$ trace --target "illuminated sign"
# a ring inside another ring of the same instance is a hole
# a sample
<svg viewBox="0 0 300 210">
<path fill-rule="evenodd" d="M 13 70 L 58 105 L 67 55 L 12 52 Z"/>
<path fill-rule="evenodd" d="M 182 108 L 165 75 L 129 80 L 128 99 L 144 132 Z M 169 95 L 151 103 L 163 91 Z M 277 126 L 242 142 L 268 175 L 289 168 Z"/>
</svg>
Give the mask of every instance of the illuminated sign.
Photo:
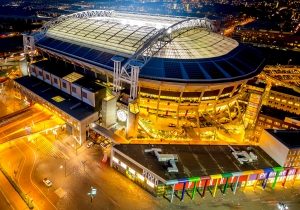
<svg viewBox="0 0 300 210">
<path fill-rule="evenodd" d="M 158 185 L 158 179 L 156 177 L 155 178 L 153 174 L 148 171 L 144 169 L 143 170 L 143 176 L 149 181 L 155 184 L 156 185 Z"/>
<path fill-rule="evenodd" d="M 127 115 L 125 111 L 123 110 L 117 110 L 117 116 L 118 120 L 122 122 L 126 122 L 127 119 Z"/>
</svg>

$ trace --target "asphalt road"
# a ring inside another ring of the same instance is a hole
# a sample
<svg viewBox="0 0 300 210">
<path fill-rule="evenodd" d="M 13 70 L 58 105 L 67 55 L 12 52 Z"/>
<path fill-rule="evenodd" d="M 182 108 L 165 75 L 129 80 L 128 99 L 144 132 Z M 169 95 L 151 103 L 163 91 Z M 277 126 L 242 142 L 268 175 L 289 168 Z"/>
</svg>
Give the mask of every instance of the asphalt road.
<svg viewBox="0 0 300 210">
<path fill-rule="evenodd" d="M 0 191 L 0 209 L 3 210 L 12 210 L 14 209 L 10 207 L 10 205 L 3 194 L 1 190 Z"/>
<path fill-rule="evenodd" d="M 32 107 L 25 112 L 16 117 L 15 117 L 8 123 L 0 127 L 0 143 L 3 143 L 10 140 L 23 136 L 27 134 L 24 128 L 27 126 L 32 126 L 34 122 L 35 123 L 47 120 L 52 116 L 46 113 L 39 110 L 34 107 Z"/>
<path fill-rule="evenodd" d="M 37 138 L 35 142 L 28 142 L 24 140 L 19 140 L 10 143 L 10 145 L 0 151 L 0 158 L 1 164 L 5 164 L 8 171 L 19 183 L 24 192 L 32 198 L 38 209 L 45 210 L 51 209 L 72 210 L 92 209 L 109 210 L 119 209 L 138 210 L 180 209 L 231 210 L 241 209 L 252 210 L 277 210 L 276 203 L 282 201 L 286 202 L 291 210 L 296 210 L 300 209 L 299 182 L 293 187 L 287 184 L 288 189 L 277 188 L 273 191 L 268 188 L 264 191 L 259 186 L 254 193 L 251 187 L 245 191 L 239 190 L 235 196 L 229 189 L 224 197 L 219 190 L 215 198 L 213 198 L 208 191 L 205 198 L 201 198 L 200 195 L 196 195 L 194 202 L 186 195 L 183 202 L 176 198 L 172 204 L 168 202 L 165 198 L 155 198 L 144 190 L 121 174 L 109 167 L 108 163 L 101 163 L 103 154 L 101 148 L 97 145 L 87 149 L 85 145 L 78 149 L 77 154 L 74 145 L 74 141 L 70 138 L 63 138 L 63 140 L 55 140 L 54 136 L 50 134 L 43 137 L 42 135 Z M 97 188 L 97 195 L 92 199 L 88 196 L 91 186 Z M 50 188 L 46 187 L 42 181 L 45 177 L 49 178 L 54 183 Z"/>
</svg>

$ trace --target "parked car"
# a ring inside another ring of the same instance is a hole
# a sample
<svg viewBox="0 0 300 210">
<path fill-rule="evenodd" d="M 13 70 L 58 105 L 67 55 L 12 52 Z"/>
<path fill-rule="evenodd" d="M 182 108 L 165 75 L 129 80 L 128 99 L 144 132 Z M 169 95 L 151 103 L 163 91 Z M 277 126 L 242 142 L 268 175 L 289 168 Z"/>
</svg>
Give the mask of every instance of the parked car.
<svg viewBox="0 0 300 210">
<path fill-rule="evenodd" d="M 168 127 L 175 127 L 177 126 L 173 123 L 169 123 Z"/>
<path fill-rule="evenodd" d="M 47 187 L 51 187 L 52 186 L 52 182 L 47 178 L 45 178 L 44 177 L 43 182 Z"/>
<path fill-rule="evenodd" d="M 278 209 L 283 210 L 287 210 L 288 208 L 288 206 L 282 202 L 281 202 L 277 203 L 277 205 Z"/>
<path fill-rule="evenodd" d="M 87 148 L 89 148 L 93 146 L 95 144 L 92 142 L 88 142 L 87 144 Z"/>
</svg>

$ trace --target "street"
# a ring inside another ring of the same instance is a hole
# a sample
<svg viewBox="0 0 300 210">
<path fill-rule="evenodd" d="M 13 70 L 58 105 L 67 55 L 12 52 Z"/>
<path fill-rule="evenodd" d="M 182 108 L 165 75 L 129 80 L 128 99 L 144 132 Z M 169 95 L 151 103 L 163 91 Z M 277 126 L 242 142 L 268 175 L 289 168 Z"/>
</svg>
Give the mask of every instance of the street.
<svg viewBox="0 0 300 210">
<path fill-rule="evenodd" d="M 29 142 L 25 139 L 20 139 L 1 146 L 0 153 L 0 157 L 1 165 L 10 173 L 19 184 L 22 189 L 32 200 L 37 209 L 145 209 L 250 209 L 277 209 L 276 204 L 280 201 L 287 203 L 290 209 L 299 209 L 300 205 L 299 182 L 293 187 L 287 185 L 287 189 L 277 188 L 273 191 L 270 189 L 263 190 L 258 187 L 254 193 L 251 186 L 244 191 L 240 189 L 235 196 L 230 190 L 225 196 L 218 192 L 215 199 L 208 192 L 205 198 L 201 198 L 198 194 L 193 202 L 187 195 L 183 202 L 178 199 L 174 199 L 174 203 L 171 204 L 167 199 L 154 197 L 122 175 L 109 167 L 108 163 L 102 163 L 103 152 L 100 146 L 96 145 L 89 149 L 85 145 L 79 148 L 76 156 L 76 149 L 74 145 L 74 139 L 66 135 L 59 136 L 60 140 L 55 140 L 54 135 L 48 134 L 47 136 L 41 135 L 33 142 Z M 91 191 L 91 187 L 97 188 L 97 195 L 92 199 L 87 193 Z M 49 188 L 41 181 L 46 177 L 54 184 Z M 4 161 L 4 157 L 11 157 L 8 161 Z"/>
</svg>

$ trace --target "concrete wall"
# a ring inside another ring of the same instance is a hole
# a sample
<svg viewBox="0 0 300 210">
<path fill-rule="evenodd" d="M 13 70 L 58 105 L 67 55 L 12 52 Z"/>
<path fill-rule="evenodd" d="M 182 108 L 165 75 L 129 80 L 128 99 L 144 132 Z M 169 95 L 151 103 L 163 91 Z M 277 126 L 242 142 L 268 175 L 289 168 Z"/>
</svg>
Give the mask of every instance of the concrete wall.
<svg viewBox="0 0 300 210">
<path fill-rule="evenodd" d="M 95 107 L 95 94 L 84 88 L 82 88 L 82 101 L 94 107 Z M 85 99 L 84 94 L 84 92 L 87 96 Z"/>
<path fill-rule="evenodd" d="M 261 136 L 259 146 L 271 157 L 281 166 L 284 166 L 284 164 L 286 161 L 287 156 L 289 151 L 289 149 L 274 137 L 269 133 L 265 130 L 264 130 Z"/>
<path fill-rule="evenodd" d="M 51 73 L 51 78 L 52 84 L 53 86 L 59 89 L 61 89 L 61 79 L 58 77 L 52 74 Z M 56 84 L 55 80 L 56 78 L 57 82 Z"/>
<path fill-rule="evenodd" d="M 43 70 L 37 67 L 35 67 L 37 76 L 37 78 L 41 79 L 39 80 L 44 80 L 43 75 Z"/>
<path fill-rule="evenodd" d="M 30 65 L 29 68 L 30 75 L 37 77 L 35 76 L 37 76 L 36 73 L 35 66 Z"/>
<path fill-rule="evenodd" d="M 81 96 L 81 87 L 80 86 L 73 83 L 71 83 L 71 95 L 80 100 L 82 99 Z M 75 93 L 73 90 L 75 87 Z"/>
<path fill-rule="evenodd" d="M 69 94 L 71 93 L 70 83 L 67 81 L 63 79 L 61 79 L 61 90 Z M 64 87 L 64 84 L 66 84 L 66 87 Z"/>
<path fill-rule="evenodd" d="M 49 84 L 52 85 L 51 76 L 52 75 L 48 72 L 44 70 L 43 73 L 44 81 Z"/>
</svg>

